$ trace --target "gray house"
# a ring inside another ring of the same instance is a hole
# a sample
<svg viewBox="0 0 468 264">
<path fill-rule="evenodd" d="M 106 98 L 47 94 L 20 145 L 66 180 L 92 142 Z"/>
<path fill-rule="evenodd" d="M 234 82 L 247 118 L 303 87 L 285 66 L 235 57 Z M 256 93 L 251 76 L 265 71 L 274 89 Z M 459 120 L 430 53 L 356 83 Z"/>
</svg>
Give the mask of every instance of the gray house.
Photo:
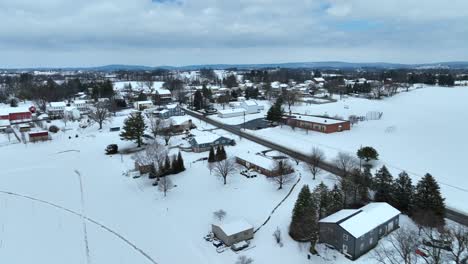
<svg viewBox="0 0 468 264">
<path fill-rule="evenodd" d="M 341 252 L 347 257 L 354 260 L 366 253 L 377 245 L 380 238 L 388 234 L 399 227 L 399 218 L 400 212 L 396 209 L 386 203 L 371 203 L 359 209 L 343 209 L 319 221 L 319 242 L 327 245 Z"/>
<path fill-rule="evenodd" d="M 230 246 L 234 244 L 239 242 L 248 240 L 253 239 L 254 235 L 254 231 L 253 226 L 248 223 L 244 220 L 239 220 L 225 224 L 219 225 L 212 224 L 212 231 L 216 238 L 220 239 L 225 245 Z"/>
<path fill-rule="evenodd" d="M 201 136 L 197 136 L 193 138 L 189 142 L 194 152 L 200 152 L 209 151 L 211 147 L 234 145 L 235 145 L 235 140 L 223 136 L 219 136 L 215 134 L 209 134 Z"/>
</svg>

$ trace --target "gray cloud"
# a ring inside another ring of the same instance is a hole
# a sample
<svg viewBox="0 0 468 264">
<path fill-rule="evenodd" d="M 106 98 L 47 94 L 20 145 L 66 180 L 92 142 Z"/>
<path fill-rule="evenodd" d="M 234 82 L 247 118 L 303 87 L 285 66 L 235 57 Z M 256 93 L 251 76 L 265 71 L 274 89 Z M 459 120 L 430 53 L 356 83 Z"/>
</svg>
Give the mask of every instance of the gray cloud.
<svg viewBox="0 0 468 264">
<path fill-rule="evenodd" d="M 455 0 L 449 4 L 434 0 L 419 1 L 391 0 L 298 0 L 293 2 L 285 0 L 246 0 L 230 1 L 208 0 L 167 0 L 163 1 L 139 0 L 130 1 L 124 0 L 2 0 L 0 4 L 0 64 L 7 67 L 44 65 L 59 66 L 94 65 L 113 63 L 126 63 L 156 65 L 169 64 L 174 65 L 208 63 L 254 63 L 292 61 L 330 60 L 418 62 L 468 59 L 468 53 L 463 49 L 468 40 L 468 2 Z"/>
</svg>

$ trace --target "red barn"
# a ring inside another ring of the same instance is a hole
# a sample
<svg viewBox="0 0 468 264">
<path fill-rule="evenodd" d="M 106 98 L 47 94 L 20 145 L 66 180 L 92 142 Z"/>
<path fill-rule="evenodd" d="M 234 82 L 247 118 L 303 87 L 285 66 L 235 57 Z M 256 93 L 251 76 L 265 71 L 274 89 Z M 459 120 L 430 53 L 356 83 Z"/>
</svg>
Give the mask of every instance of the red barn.
<svg viewBox="0 0 468 264">
<path fill-rule="evenodd" d="M 311 130 L 323 133 L 332 133 L 339 132 L 352 129 L 349 121 L 329 118 L 316 116 L 309 116 L 303 115 L 301 116 L 290 116 L 285 119 L 285 123 L 290 126 L 295 127 Z"/>
<path fill-rule="evenodd" d="M 49 140 L 49 136 L 48 131 L 41 131 L 39 132 L 33 132 L 29 133 L 29 140 L 30 142 L 45 141 Z"/>
<path fill-rule="evenodd" d="M 20 107 L 15 108 L 11 107 L 12 108 L 8 108 L 0 109 L 0 120 L 8 120 L 13 124 L 19 122 L 24 122 L 31 121 L 32 119 L 32 114 L 28 108 L 18 108 Z"/>
</svg>

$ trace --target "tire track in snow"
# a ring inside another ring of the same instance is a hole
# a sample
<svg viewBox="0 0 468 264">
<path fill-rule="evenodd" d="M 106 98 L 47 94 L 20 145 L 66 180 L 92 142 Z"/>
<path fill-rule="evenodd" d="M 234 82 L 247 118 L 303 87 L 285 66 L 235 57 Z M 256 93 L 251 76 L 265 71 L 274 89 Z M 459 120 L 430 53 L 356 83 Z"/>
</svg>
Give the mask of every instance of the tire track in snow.
<svg viewBox="0 0 468 264">
<path fill-rule="evenodd" d="M 83 185 L 81 173 L 77 170 L 74 170 L 75 174 L 77 174 L 79 182 L 80 187 L 81 205 L 81 216 L 83 228 L 84 239 L 86 258 L 86 262 L 87 264 L 91 263 L 90 252 L 88 238 L 87 230 L 86 221 L 83 216 L 85 214 L 84 203 L 84 198 Z"/>
<path fill-rule="evenodd" d="M 124 242 L 153 264 L 158 264 L 153 258 L 122 235 L 121 234 L 91 218 L 90 218 L 70 209 L 61 206 L 48 201 L 29 196 L 16 193 L 7 191 L 0 190 L 0 194 L 3 194 L 33 201 L 44 204 L 80 217 L 82 217 L 87 221 L 94 224 L 99 227 L 112 234 L 119 239 Z"/>
</svg>

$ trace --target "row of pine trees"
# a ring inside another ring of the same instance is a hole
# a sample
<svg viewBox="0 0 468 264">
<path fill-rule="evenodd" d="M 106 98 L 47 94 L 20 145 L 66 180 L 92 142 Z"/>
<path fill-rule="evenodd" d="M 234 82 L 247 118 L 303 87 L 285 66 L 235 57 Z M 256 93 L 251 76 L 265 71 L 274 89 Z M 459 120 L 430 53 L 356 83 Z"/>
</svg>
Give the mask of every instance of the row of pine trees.
<svg viewBox="0 0 468 264">
<path fill-rule="evenodd" d="M 292 220 L 290 225 L 289 234 L 294 240 L 304 242 L 311 242 L 311 252 L 315 253 L 315 244 L 318 239 L 318 221 L 342 209 L 351 208 L 358 208 L 371 201 L 380 202 L 386 202 L 408 215 L 421 227 L 438 227 L 444 225 L 445 209 L 445 202 L 440 192 L 440 188 L 433 175 L 427 174 L 414 186 L 407 172 L 401 172 L 395 180 L 385 165 L 372 176 L 369 168 L 365 168 L 362 173 L 354 172 L 342 179 L 339 186 L 335 185 L 331 190 L 322 182 L 311 192 L 307 185 L 303 186 L 299 194 L 293 210 Z"/>
<path fill-rule="evenodd" d="M 227 154 L 224 148 L 225 147 L 221 145 L 216 148 L 216 152 L 213 146 L 212 145 L 209 152 L 208 161 L 209 163 L 218 162 L 226 159 L 227 158 Z"/>
</svg>

